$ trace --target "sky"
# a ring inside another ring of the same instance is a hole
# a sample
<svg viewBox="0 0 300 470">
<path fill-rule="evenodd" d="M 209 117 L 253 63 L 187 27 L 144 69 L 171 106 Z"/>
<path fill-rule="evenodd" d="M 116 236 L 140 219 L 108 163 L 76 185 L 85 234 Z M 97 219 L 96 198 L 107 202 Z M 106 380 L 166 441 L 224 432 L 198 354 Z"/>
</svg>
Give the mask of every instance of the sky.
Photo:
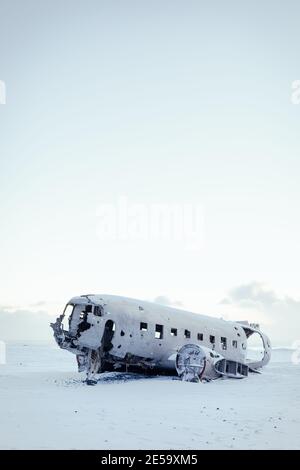
<svg viewBox="0 0 300 470">
<path fill-rule="evenodd" d="M 292 83 L 300 78 L 300 5 L 298 1 L 254 0 L 250 1 L 150 0 L 0 0 L 0 80 L 5 83 L 6 99 L 0 108 L 0 336 L 14 336 L 13 323 L 19 336 L 31 334 L 30 319 L 58 315 L 71 296 L 89 293 L 106 293 L 151 300 L 159 298 L 168 303 L 198 312 L 234 320 L 250 319 L 261 323 L 275 344 L 289 344 L 300 338 L 299 250 L 300 230 L 299 210 L 300 194 L 300 106 L 292 101 Z M 201 219 L 196 236 L 200 243 L 195 247 L 187 246 L 186 240 L 163 236 L 162 221 L 158 227 L 158 237 L 151 236 L 151 210 L 156 206 L 199 208 Z M 103 237 L 103 208 L 111 208 L 109 224 L 123 216 L 124 200 L 129 213 L 125 218 L 129 235 L 116 228 Z M 143 238 L 136 237 L 136 212 L 142 217 Z"/>
</svg>

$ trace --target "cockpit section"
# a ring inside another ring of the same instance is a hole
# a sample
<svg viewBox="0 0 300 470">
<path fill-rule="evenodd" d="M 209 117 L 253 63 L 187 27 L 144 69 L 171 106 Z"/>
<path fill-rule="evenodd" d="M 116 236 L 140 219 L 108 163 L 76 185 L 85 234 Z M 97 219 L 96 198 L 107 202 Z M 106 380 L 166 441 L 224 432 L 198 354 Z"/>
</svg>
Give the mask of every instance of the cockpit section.
<svg viewBox="0 0 300 470">
<path fill-rule="evenodd" d="M 67 320 L 68 324 L 68 330 L 69 334 L 73 337 L 78 337 L 83 332 L 87 330 L 91 327 L 91 319 L 90 315 L 93 316 L 100 317 L 104 315 L 103 307 L 99 305 L 87 304 L 72 304 L 70 303 L 66 305 L 63 315 Z"/>
<path fill-rule="evenodd" d="M 64 309 L 63 314 L 58 317 L 55 323 L 50 324 L 54 331 L 54 335 L 57 342 L 60 347 L 67 349 L 75 353 L 85 347 L 95 347 L 99 342 L 100 326 L 100 319 L 104 314 L 104 310 L 103 306 L 94 304 L 87 298 L 76 298 L 75 302 L 69 302 Z M 91 334 L 87 337 L 83 334 L 86 332 L 91 329 Z M 94 329 L 96 324 L 98 328 Z"/>
<path fill-rule="evenodd" d="M 105 322 L 104 318 L 99 318 L 105 315 L 104 307 L 100 304 L 96 304 L 89 299 L 87 295 L 82 298 L 73 298 L 66 306 L 62 314 L 57 318 L 56 322 L 51 324 L 57 344 L 62 348 L 76 354 L 78 369 L 80 371 L 86 370 L 89 377 L 101 370 L 102 357 L 111 350 L 113 346 L 111 341 L 114 335 L 115 327 L 115 323 L 110 319 Z"/>
<path fill-rule="evenodd" d="M 88 314 L 92 312 L 92 305 L 74 305 L 70 304 L 66 306 L 66 311 L 72 311 L 68 317 L 68 322 L 69 332 L 71 336 L 78 336 L 81 332 L 86 330 L 86 329 L 90 328 L 90 324 L 88 321 Z"/>
</svg>

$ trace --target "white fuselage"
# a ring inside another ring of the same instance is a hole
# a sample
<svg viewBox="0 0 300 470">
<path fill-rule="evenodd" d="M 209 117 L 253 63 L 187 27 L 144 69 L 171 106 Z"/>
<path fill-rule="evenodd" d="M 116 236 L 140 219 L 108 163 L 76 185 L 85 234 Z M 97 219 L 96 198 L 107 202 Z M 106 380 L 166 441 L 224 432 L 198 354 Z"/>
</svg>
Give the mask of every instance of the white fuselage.
<svg viewBox="0 0 300 470">
<path fill-rule="evenodd" d="M 72 298 L 68 305 L 72 306 L 73 310 L 69 320 L 69 330 L 62 328 L 65 338 L 60 345 L 78 355 L 87 350 L 104 351 L 117 366 L 118 362 L 138 365 L 142 362 L 152 367 L 171 369 L 175 369 L 175 357 L 180 348 L 187 344 L 196 344 L 212 350 L 216 355 L 220 355 L 225 359 L 245 364 L 247 356 L 247 337 L 254 332 L 261 336 L 264 346 L 264 356 L 256 367 L 264 365 L 270 360 L 270 344 L 268 338 L 259 331 L 247 326 L 238 323 L 215 318 L 149 302 L 109 295 L 89 295 Z M 86 327 L 80 331 L 79 325 L 84 320 Z M 107 336 L 107 329 L 109 341 L 104 340 Z"/>
</svg>

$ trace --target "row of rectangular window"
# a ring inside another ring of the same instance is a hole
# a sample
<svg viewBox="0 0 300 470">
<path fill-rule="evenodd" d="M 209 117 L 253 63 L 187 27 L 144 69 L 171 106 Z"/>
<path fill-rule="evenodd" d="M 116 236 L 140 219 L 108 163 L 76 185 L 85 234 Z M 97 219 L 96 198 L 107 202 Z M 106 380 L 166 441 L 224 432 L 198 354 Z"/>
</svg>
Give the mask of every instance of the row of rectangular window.
<svg viewBox="0 0 300 470">
<path fill-rule="evenodd" d="M 164 326 L 162 325 L 156 324 L 155 327 L 155 338 L 158 339 L 163 339 L 163 334 Z M 227 338 L 225 337 L 221 337 L 221 346 L 223 350 L 227 350 Z M 140 326 L 140 330 L 143 331 L 147 331 L 148 329 L 148 324 L 141 321 Z M 191 332 L 185 328 L 184 333 L 184 337 L 188 339 L 191 338 Z M 170 332 L 171 336 L 177 336 L 177 329 L 175 328 L 171 328 Z M 215 343 L 215 336 L 211 335 L 210 334 L 209 340 L 210 338 L 210 342 L 213 346 Z M 203 333 L 198 333 L 196 338 L 200 341 L 203 341 Z M 237 340 L 232 340 L 232 346 L 237 349 Z"/>
</svg>

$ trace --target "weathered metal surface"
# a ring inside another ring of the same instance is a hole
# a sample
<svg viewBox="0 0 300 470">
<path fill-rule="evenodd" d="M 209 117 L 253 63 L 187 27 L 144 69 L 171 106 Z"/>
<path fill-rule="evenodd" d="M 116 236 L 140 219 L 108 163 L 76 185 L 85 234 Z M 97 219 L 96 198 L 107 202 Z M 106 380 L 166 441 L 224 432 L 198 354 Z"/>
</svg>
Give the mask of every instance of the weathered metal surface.
<svg viewBox="0 0 300 470">
<path fill-rule="evenodd" d="M 254 333 L 259 334 L 263 343 L 264 351 L 263 360 L 248 364 L 253 369 L 260 368 L 269 361 L 271 348 L 269 340 L 260 330 L 247 323 L 232 322 L 148 302 L 116 296 L 100 295 L 85 295 L 71 299 L 62 315 L 52 325 L 55 339 L 60 347 L 76 354 L 79 371 L 86 371 L 90 382 L 96 374 L 109 370 L 139 370 L 150 373 L 154 370 L 175 373 L 178 366 L 183 377 L 193 376 L 192 370 L 184 372 L 184 363 L 190 353 L 195 361 L 195 381 L 202 377 L 208 379 L 226 375 L 226 370 L 218 371 L 215 365 L 218 360 L 223 359 L 241 364 L 246 364 L 247 352 L 247 338 Z M 204 361 L 205 369 L 201 372 Z"/>
</svg>

